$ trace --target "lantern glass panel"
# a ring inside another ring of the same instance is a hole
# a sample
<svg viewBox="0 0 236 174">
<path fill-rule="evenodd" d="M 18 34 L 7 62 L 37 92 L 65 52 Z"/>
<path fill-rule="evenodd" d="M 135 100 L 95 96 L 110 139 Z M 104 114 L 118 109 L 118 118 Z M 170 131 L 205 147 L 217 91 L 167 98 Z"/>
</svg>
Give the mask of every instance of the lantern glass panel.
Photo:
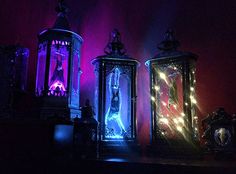
<svg viewBox="0 0 236 174">
<path fill-rule="evenodd" d="M 94 104 L 95 104 L 94 111 L 96 115 L 95 114 L 95 119 L 98 120 L 99 120 L 99 115 L 98 117 L 99 113 L 98 115 L 99 109 L 99 104 L 98 106 L 99 102 L 99 96 L 98 98 L 99 92 L 99 71 L 97 70 L 95 70 L 95 77 L 96 75 L 95 82 L 95 89 Z"/>
<path fill-rule="evenodd" d="M 72 85 L 71 102 L 71 106 L 76 107 L 80 106 L 79 105 L 79 75 L 80 71 L 79 64 L 79 53 L 75 51 L 73 56 L 74 56 L 73 60 L 72 73 Z"/>
<path fill-rule="evenodd" d="M 49 74 L 49 79 L 48 83 L 50 94 L 51 95 L 58 96 L 62 96 L 66 94 L 67 87 L 68 67 L 68 62 L 69 52 L 67 47 L 66 42 L 62 41 L 53 41 L 52 43 L 51 50 Z"/>
<path fill-rule="evenodd" d="M 112 69 L 112 70 L 106 77 L 106 90 L 105 111 L 105 139 L 118 139 L 131 138 L 131 104 L 131 100 L 130 102 L 131 96 L 130 79 L 128 74 L 124 73 L 121 67 L 116 67 Z"/>
<path fill-rule="evenodd" d="M 44 86 L 45 74 L 46 63 L 47 49 L 47 44 L 45 41 L 44 43 L 40 43 L 38 49 L 38 58 L 37 69 L 36 86 L 36 95 L 40 96 L 43 95 Z"/>
<path fill-rule="evenodd" d="M 198 119 L 196 109 L 197 100 L 196 99 L 196 93 L 195 88 L 196 84 L 195 73 L 196 70 L 195 67 L 192 67 L 190 70 L 190 94 L 191 110 L 192 125 L 193 129 L 193 135 L 195 139 L 199 139 L 198 121 Z"/>
<path fill-rule="evenodd" d="M 156 96 L 152 99 L 155 100 L 154 105 L 157 113 L 156 118 L 159 130 L 158 131 L 167 138 L 173 139 L 178 138 L 184 134 L 185 126 L 185 116 L 183 107 L 185 103 L 184 103 L 183 99 L 182 70 L 181 66 L 177 64 L 173 64 L 169 65 L 158 65 L 158 68 L 154 68 L 156 75 L 154 80 L 154 84 L 152 87 Z"/>
</svg>

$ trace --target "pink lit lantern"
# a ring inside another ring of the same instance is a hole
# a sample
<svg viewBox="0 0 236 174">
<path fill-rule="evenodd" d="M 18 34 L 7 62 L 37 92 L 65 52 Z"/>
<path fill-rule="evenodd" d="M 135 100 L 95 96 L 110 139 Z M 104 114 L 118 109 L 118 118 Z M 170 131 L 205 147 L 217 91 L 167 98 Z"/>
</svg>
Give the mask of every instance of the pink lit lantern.
<svg viewBox="0 0 236 174">
<path fill-rule="evenodd" d="M 38 60 L 37 65 L 36 88 L 36 96 L 41 99 L 40 110 L 40 114 L 42 118 L 46 118 L 55 116 L 62 117 L 73 117 L 80 114 L 79 107 L 79 92 L 80 66 L 80 48 L 83 40 L 79 35 L 71 31 L 66 16 L 67 9 L 62 0 L 57 8 L 58 16 L 53 28 L 44 30 L 39 34 L 38 38 L 39 42 L 38 47 Z"/>
</svg>

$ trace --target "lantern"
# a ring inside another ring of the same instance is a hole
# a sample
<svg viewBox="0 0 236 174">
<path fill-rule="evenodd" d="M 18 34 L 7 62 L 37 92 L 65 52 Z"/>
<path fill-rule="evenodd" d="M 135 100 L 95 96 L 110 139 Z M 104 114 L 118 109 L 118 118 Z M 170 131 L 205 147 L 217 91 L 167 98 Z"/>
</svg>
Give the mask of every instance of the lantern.
<svg viewBox="0 0 236 174">
<path fill-rule="evenodd" d="M 98 57 L 91 62 L 95 66 L 96 82 L 95 99 L 96 111 L 96 115 L 97 119 L 100 124 L 99 129 L 99 136 L 98 140 L 100 141 L 101 145 L 112 145 L 116 144 L 123 145 L 122 142 L 128 143 L 132 143 L 136 141 L 136 78 L 137 74 L 136 70 L 139 63 L 138 61 L 129 57 L 125 55 L 125 51 L 124 46 L 121 42 L 120 37 L 120 33 L 116 30 L 114 30 L 111 35 L 111 40 L 108 44 L 105 50 L 106 55 Z"/>
<path fill-rule="evenodd" d="M 29 53 L 29 49 L 19 45 L 0 45 L 0 89 L 1 87 L 0 94 L 1 97 L 0 102 L 0 118 L 8 117 L 12 117 L 25 116 L 26 112 L 25 111 L 20 109 L 21 107 L 22 100 L 25 99 L 26 95 L 27 75 L 28 63 Z"/>
<path fill-rule="evenodd" d="M 72 117 L 80 115 L 79 108 L 79 94 L 80 64 L 80 49 L 82 42 L 82 38 L 77 34 L 71 31 L 67 20 L 66 15 L 67 9 L 63 1 L 59 1 L 59 6 L 57 7 L 58 17 L 53 28 L 47 29 L 41 32 L 38 37 L 39 42 L 38 47 L 38 60 L 37 65 L 36 88 L 36 96 L 41 99 L 40 102 L 40 114 L 42 118 L 53 117 L 53 116 L 60 117 Z"/>
<path fill-rule="evenodd" d="M 173 31 L 169 30 L 166 33 L 164 41 L 162 41 L 158 47 L 161 52 L 154 57 L 145 62 L 147 67 L 148 65 L 150 76 L 150 90 L 151 112 L 151 145 L 155 146 L 159 145 L 159 150 L 160 153 L 164 152 L 162 148 L 180 148 L 184 153 L 184 145 L 191 144 L 194 142 L 198 142 L 198 118 L 196 114 L 196 107 L 197 103 L 195 89 L 196 82 L 195 75 L 195 64 L 197 57 L 195 54 L 187 52 L 178 51 L 177 48 L 180 44 L 174 37 Z"/>
</svg>

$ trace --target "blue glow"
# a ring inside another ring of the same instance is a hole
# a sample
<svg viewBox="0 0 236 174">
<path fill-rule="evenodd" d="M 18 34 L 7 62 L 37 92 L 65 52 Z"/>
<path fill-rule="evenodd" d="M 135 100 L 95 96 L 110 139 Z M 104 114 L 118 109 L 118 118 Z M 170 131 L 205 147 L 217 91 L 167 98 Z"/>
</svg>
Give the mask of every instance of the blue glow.
<svg viewBox="0 0 236 174">
<path fill-rule="evenodd" d="M 125 137 L 127 133 L 126 132 L 124 125 L 121 118 L 121 113 L 122 99 L 119 82 L 121 72 L 120 71 L 118 68 L 115 68 L 109 77 L 109 88 L 110 100 L 109 106 L 106 113 L 105 118 L 106 134 L 106 138 L 121 139 Z M 119 133 L 115 130 L 114 130 L 118 125 Z M 110 126 L 113 124 L 115 126 Z"/>
<path fill-rule="evenodd" d="M 54 139 L 55 143 L 60 144 L 69 144 L 73 142 L 73 126 L 71 125 L 55 125 L 54 134 Z"/>
<path fill-rule="evenodd" d="M 114 162 L 127 162 L 128 160 L 127 159 L 119 158 L 107 158 L 109 159 L 105 159 L 105 161 Z"/>
</svg>

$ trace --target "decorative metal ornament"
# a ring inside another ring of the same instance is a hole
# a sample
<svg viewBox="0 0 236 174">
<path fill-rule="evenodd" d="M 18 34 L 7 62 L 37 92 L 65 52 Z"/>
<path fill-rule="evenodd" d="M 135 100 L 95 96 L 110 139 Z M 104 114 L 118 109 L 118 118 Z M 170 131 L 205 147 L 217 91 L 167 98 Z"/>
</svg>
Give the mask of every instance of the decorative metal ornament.
<svg viewBox="0 0 236 174">
<path fill-rule="evenodd" d="M 230 131 L 225 128 L 218 128 L 220 129 L 216 129 L 214 133 L 214 139 L 217 144 L 217 145 L 222 146 L 224 146 L 222 147 L 229 145 L 227 144 L 231 143 L 232 139 L 231 141 L 231 135 Z"/>
<path fill-rule="evenodd" d="M 89 100 L 86 100 L 86 104 L 81 109 L 81 118 L 76 117 L 75 119 L 74 117 L 74 143 L 75 153 L 74 155 L 80 158 L 93 157 L 97 157 L 97 122 L 94 118 L 94 112 L 92 107 L 90 104 Z"/>
<path fill-rule="evenodd" d="M 225 108 L 219 108 L 214 112 L 208 115 L 208 116 L 202 120 L 202 124 L 204 132 L 202 137 L 205 141 L 205 144 L 206 150 L 215 153 L 222 152 L 222 154 L 226 153 L 231 154 L 229 153 L 233 153 L 235 146 L 235 140 L 234 142 L 235 136 L 235 132 L 234 134 L 235 128 L 235 122 L 234 118 L 229 115 L 224 109 Z"/>
</svg>

